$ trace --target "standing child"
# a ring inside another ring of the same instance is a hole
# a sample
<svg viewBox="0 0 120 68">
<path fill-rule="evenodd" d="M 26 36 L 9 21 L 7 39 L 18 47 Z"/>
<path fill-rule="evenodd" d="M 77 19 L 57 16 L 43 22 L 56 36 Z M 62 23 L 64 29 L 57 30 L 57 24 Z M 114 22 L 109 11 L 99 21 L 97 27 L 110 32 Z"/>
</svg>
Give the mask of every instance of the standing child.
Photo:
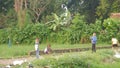
<svg viewBox="0 0 120 68">
<path fill-rule="evenodd" d="M 97 40 L 96 33 L 93 33 L 93 36 L 91 38 L 92 48 L 92 52 L 96 52 L 96 44 Z"/>
<path fill-rule="evenodd" d="M 35 40 L 35 48 L 36 54 L 36 58 L 39 58 L 39 39 L 37 37 Z"/>
</svg>

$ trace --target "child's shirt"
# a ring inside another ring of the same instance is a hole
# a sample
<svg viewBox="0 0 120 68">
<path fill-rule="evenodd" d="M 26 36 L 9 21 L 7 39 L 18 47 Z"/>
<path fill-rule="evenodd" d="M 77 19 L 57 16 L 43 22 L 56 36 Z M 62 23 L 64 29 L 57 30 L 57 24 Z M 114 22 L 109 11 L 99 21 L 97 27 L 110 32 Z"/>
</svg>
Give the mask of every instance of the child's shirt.
<svg viewBox="0 0 120 68">
<path fill-rule="evenodd" d="M 112 38 L 112 44 L 117 44 L 118 42 L 119 41 L 115 38 Z"/>
<path fill-rule="evenodd" d="M 97 40 L 97 37 L 96 36 L 92 36 L 91 39 L 92 44 L 96 44 Z"/>
<path fill-rule="evenodd" d="M 35 41 L 35 50 L 38 50 L 39 46 L 39 40 L 37 38 Z"/>
<path fill-rule="evenodd" d="M 48 53 L 48 49 L 47 46 L 44 50 L 44 53 Z"/>
</svg>

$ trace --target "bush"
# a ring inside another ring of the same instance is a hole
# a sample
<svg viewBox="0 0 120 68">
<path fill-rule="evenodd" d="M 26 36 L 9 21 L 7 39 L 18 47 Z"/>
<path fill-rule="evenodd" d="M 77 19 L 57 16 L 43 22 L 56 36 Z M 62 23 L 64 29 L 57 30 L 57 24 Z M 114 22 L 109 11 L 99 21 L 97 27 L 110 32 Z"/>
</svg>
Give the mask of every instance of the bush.
<svg viewBox="0 0 120 68">
<path fill-rule="evenodd" d="M 119 62 L 120 62 L 120 61 L 116 60 L 118 59 L 113 57 L 113 53 L 112 50 L 106 49 L 108 50 L 100 50 L 96 52 L 98 53 L 91 53 L 91 51 L 84 52 L 78 53 L 70 53 L 54 56 L 50 57 L 52 56 L 43 57 L 46 59 L 35 60 L 31 63 L 36 67 L 34 68 L 41 68 L 39 67 L 43 68 L 45 67 L 52 68 L 110 68 L 108 67 L 113 68 L 109 66 L 114 66 L 112 65 L 119 67 L 119 64 L 115 64 Z"/>
<path fill-rule="evenodd" d="M 104 35 L 105 41 L 109 41 L 108 40 L 110 41 L 112 37 L 115 37 L 119 39 L 120 40 L 119 36 L 120 30 L 120 21 L 116 19 L 113 19 L 109 18 L 105 20 L 104 20 L 103 24 L 105 28 L 104 31 Z"/>
<path fill-rule="evenodd" d="M 40 40 L 41 42 L 46 41 L 47 37 L 49 33 L 49 29 L 47 28 L 48 27 L 42 24 L 34 24 L 36 25 L 32 24 L 30 24 L 25 27 L 21 29 L 20 29 L 16 27 L 15 27 L 8 29 L 2 29 L 0 33 L 2 37 L 0 38 L 1 42 L 1 43 L 5 43 L 7 41 L 8 37 L 8 35 L 13 44 L 20 43 L 26 43 L 24 44 L 34 43 L 34 41 L 36 37 L 40 38 Z"/>
<path fill-rule="evenodd" d="M 1 29 L 0 32 L 1 37 L 0 38 L 0 43 L 7 43 L 8 41 L 8 36 L 9 38 L 12 42 L 12 43 L 16 44 L 14 43 L 34 43 L 34 41 L 36 37 L 40 38 L 40 41 L 44 43 L 44 42 L 47 43 L 45 42 L 54 43 L 63 43 L 61 44 L 68 43 L 74 44 L 79 43 L 90 43 L 90 37 L 92 34 L 92 33 L 96 32 L 98 40 L 98 42 L 111 42 L 111 38 L 114 37 L 118 38 L 119 42 L 120 40 L 120 26 L 119 28 L 120 24 L 120 21 L 118 20 L 107 18 L 109 19 L 104 20 L 103 24 L 104 28 L 103 30 L 102 27 L 102 22 L 100 20 L 96 20 L 96 22 L 94 24 L 90 23 L 92 24 L 87 24 L 84 20 L 84 16 L 79 15 L 81 14 L 76 14 L 70 24 L 59 26 L 58 25 L 58 29 L 54 30 L 49 28 L 51 27 L 51 26 L 47 24 L 42 23 L 32 24 L 27 24 L 24 28 L 20 29 L 16 27 L 4 29 Z M 52 26 L 52 23 L 51 24 Z"/>
<path fill-rule="evenodd" d="M 0 29 L 0 43 L 8 43 L 8 34 L 9 34 L 6 29 Z"/>
<path fill-rule="evenodd" d="M 41 60 L 37 60 L 32 63 L 38 67 L 44 67 L 49 66 L 51 68 L 87 68 L 87 63 L 84 63 L 86 62 L 81 59 L 80 58 L 80 57 L 75 56 L 77 57 L 73 56 L 75 57 L 71 56 L 73 57 L 68 56 L 70 57 L 67 56 L 65 56 L 58 59 L 52 58 L 51 58 L 44 60 L 45 59 Z M 68 60 L 68 58 L 69 58 L 69 59 Z"/>
</svg>

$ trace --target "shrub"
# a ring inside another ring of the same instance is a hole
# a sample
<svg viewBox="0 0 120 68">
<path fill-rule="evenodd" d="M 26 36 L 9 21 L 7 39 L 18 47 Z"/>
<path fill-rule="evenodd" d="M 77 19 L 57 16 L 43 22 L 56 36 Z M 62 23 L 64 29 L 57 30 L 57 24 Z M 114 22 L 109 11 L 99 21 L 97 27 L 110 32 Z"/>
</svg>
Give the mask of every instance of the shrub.
<svg viewBox="0 0 120 68">
<path fill-rule="evenodd" d="M 30 24 L 25 27 L 21 29 L 20 29 L 16 27 L 9 29 L 11 30 L 5 29 L 9 32 L 6 32 L 9 34 L 5 36 L 7 37 L 10 36 L 10 39 L 13 41 L 11 42 L 15 44 L 18 43 L 25 43 L 26 44 L 33 43 L 36 37 L 40 38 L 41 43 L 42 42 L 46 40 L 47 36 L 49 33 L 49 29 L 47 28 L 48 27 L 43 24 L 34 24 L 36 25 L 32 24 Z"/>
<path fill-rule="evenodd" d="M 112 37 L 115 37 L 119 39 L 120 40 L 119 36 L 120 30 L 120 21 L 116 19 L 113 19 L 109 18 L 103 21 L 105 22 L 103 24 L 105 28 L 104 31 L 105 36 L 104 37 L 106 38 L 106 42 L 108 40 L 111 40 Z"/>
</svg>

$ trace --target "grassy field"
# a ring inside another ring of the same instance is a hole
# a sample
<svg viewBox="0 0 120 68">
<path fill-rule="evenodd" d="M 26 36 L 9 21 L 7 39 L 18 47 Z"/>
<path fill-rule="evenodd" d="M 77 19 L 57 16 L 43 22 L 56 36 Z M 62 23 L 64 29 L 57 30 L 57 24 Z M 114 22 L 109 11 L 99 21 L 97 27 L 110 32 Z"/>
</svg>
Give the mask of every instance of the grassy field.
<svg viewBox="0 0 120 68">
<path fill-rule="evenodd" d="M 43 59 L 36 59 L 30 63 L 35 67 L 33 68 L 46 68 L 44 67 L 53 68 L 119 68 L 120 66 L 120 58 L 116 58 L 113 56 L 114 54 L 112 50 L 110 49 L 103 49 L 101 50 L 97 50 L 97 52 L 95 53 L 91 53 L 91 51 L 79 52 L 67 53 L 61 54 L 57 54 L 45 55 L 44 54 Z M 21 66 L 18 66 L 20 65 L 14 67 L 14 68 L 18 68 L 23 67 L 23 68 L 29 65 L 27 64 L 29 63 L 26 63 Z"/>
<path fill-rule="evenodd" d="M 53 68 L 119 68 L 120 66 L 120 62 L 119 58 L 116 58 L 112 55 L 114 55 L 114 51 L 113 53 L 112 49 L 100 49 L 102 50 L 97 50 L 97 52 L 96 53 L 92 53 L 91 51 L 78 52 L 66 53 L 58 54 L 42 55 L 42 59 L 34 59 L 31 63 L 34 67 L 35 68 L 46 68 L 44 67 Z M 10 58 L 14 57 L 15 58 L 19 57 L 23 57 L 27 56 L 30 51 L 34 50 L 34 45 L 27 45 L 23 44 L 25 45 L 13 45 L 10 47 L 9 47 L 6 45 L 0 45 L 0 58 Z M 52 49 L 57 49 L 74 48 L 78 48 L 91 47 L 91 44 L 76 44 L 72 45 L 68 44 L 50 44 L 52 45 Z M 14 68 L 26 68 L 27 65 L 28 67 L 29 62 L 27 62 L 20 66 L 19 65 L 11 67 Z M 41 44 L 39 48 L 42 50 L 46 47 L 47 44 Z M 97 46 L 112 46 L 109 44 L 97 44 Z"/>
<path fill-rule="evenodd" d="M 18 57 L 27 56 L 29 52 L 34 50 L 34 44 L 32 45 L 28 45 L 22 44 L 24 45 L 13 45 L 10 47 L 7 46 L 9 45 L 0 45 L 0 58 L 7 58 Z M 54 49 L 59 49 L 72 48 L 80 48 L 87 47 L 91 47 L 91 44 L 73 44 L 75 45 L 69 44 L 51 44 L 51 48 Z M 46 44 L 40 44 L 39 48 L 40 50 L 44 50 L 44 48 L 48 45 Z M 97 44 L 97 46 L 111 46 L 108 44 Z"/>
</svg>

